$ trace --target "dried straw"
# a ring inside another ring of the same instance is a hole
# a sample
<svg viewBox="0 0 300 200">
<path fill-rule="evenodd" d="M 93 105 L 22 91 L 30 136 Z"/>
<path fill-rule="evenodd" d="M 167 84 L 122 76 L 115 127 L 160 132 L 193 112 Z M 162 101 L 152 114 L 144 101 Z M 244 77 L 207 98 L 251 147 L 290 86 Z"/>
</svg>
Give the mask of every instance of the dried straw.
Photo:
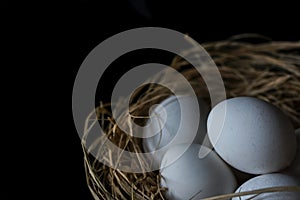
<svg viewBox="0 0 300 200">
<path fill-rule="evenodd" d="M 218 67 L 224 81 L 227 97 L 246 96 L 250 96 L 259 98 L 269 102 L 281 109 L 290 119 L 296 129 L 300 127 L 300 42 L 280 42 L 268 41 L 256 44 L 250 43 L 244 39 L 249 36 L 236 36 L 227 40 L 201 44 L 209 53 Z M 164 192 L 167 189 L 160 186 L 160 175 L 159 171 L 139 173 L 127 173 L 113 169 L 104 165 L 92 156 L 89 152 L 95 149 L 100 155 L 103 147 L 98 139 L 86 148 L 86 141 L 89 135 L 89 129 L 96 123 L 100 123 L 106 134 L 106 139 L 111 141 L 116 145 L 125 150 L 133 152 L 143 152 L 140 139 L 133 137 L 132 135 L 123 133 L 116 125 L 110 111 L 110 103 L 107 104 L 101 104 L 87 119 L 82 146 L 84 153 L 84 161 L 85 165 L 87 182 L 91 192 L 96 200 L 101 199 L 165 199 Z M 131 117 L 134 118 L 136 123 L 143 124 L 146 120 L 150 106 L 160 102 L 169 96 L 171 92 L 165 88 L 155 85 L 149 85 L 139 90 L 132 98 L 130 109 Z M 170 66 L 179 71 L 189 80 L 197 95 L 210 103 L 208 91 L 204 82 L 195 69 L 185 60 L 178 56 L 176 56 Z M 285 191 L 295 190 L 300 191 L 300 187 L 292 188 L 289 187 L 285 188 L 274 188 L 255 191 L 251 191 L 238 194 L 226 194 L 216 197 L 207 198 L 207 200 L 227 199 L 237 196 L 241 196 L 251 194 L 258 194 L 266 192 Z M 133 160 L 129 165 L 136 165 L 147 166 L 145 159 L 141 157 L 137 160 Z M 124 105 L 121 98 L 117 104 L 121 109 Z M 110 156 L 104 158 L 108 161 L 112 160 Z M 188 54 L 193 54 L 198 53 L 191 50 Z M 122 123 L 129 123 L 125 119 Z M 118 152 L 121 156 L 122 152 Z M 116 152 L 109 152 L 112 154 Z"/>
</svg>

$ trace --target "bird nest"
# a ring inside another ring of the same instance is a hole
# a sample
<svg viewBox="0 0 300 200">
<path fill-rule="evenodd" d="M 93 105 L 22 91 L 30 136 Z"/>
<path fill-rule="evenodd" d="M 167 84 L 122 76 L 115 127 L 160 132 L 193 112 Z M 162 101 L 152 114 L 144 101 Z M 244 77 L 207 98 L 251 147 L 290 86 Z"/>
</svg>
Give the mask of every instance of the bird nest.
<svg viewBox="0 0 300 200">
<path fill-rule="evenodd" d="M 266 40 L 254 43 L 249 41 L 249 37 L 235 37 L 222 41 L 212 42 L 201 44 L 209 54 L 217 66 L 224 82 L 227 98 L 242 96 L 249 96 L 258 98 L 267 101 L 279 108 L 289 117 L 295 129 L 300 127 L 300 42 L 282 42 Z M 148 172 L 145 168 L 145 171 L 140 173 L 131 173 L 122 171 L 105 165 L 97 159 L 89 152 L 93 151 L 98 152 L 98 157 L 103 151 L 103 142 L 108 140 L 122 149 L 126 151 L 137 153 L 143 153 L 142 140 L 125 133 L 117 126 L 115 121 L 112 116 L 110 107 L 111 103 L 103 104 L 102 102 L 87 119 L 82 145 L 84 154 L 84 161 L 88 186 L 95 199 L 165 199 L 164 192 L 168 189 L 161 187 L 160 182 L 161 176 L 159 170 Z M 148 113 L 151 106 L 160 102 L 172 94 L 168 89 L 154 84 L 151 84 L 139 89 L 131 99 L 130 108 L 130 113 L 136 122 L 142 124 L 146 122 Z M 170 66 L 180 72 L 191 84 L 196 94 L 204 100 L 210 103 L 209 94 L 203 79 L 199 75 L 196 69 L 181 57 L 176 56 L 173 60 Z M 96 140 L 87 146 L 87 142 L 89 135 L 89 128 L 97 122 L 100 124 L 104 132 L 104 140 Z M 128 166 L 139 165 L 142 167 L 148 167 L 144 158 L 140 158 L 131 160 L 128 158 Z M 110 156 L 114 153 L 122 154 L 122 151 L 118 152 L 113 152 L 103 155 L 103 159 L 109 161 L 113 159 Z M 121 98 L 119 102 L 113 102 L 118 107 L 125 106 Z M 279 192 L 282 188 L 274 188 L 270 189 Z M 197 53 L 192 50 L 188 53 L 193 54 Z M 284 188 L 282 189 L 291 190 L 296 188 Z M 122 123 L 129 123 L 125 119 Z M 220 196 L 214 199 L 222 199 Z M 119 164 L 117 163 L 110 163 L 113 165 Z M 226 196 L 223 199 L 233 196 Z"/>
</svg>

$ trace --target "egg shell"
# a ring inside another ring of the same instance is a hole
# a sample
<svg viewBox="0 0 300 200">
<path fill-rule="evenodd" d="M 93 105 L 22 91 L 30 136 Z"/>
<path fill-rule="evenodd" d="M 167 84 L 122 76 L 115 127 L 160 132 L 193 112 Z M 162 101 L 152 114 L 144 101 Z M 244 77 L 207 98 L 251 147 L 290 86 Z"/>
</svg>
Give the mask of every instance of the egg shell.
<svg viewBox="0 0 300 200">
<path fill-rule="evenodd" d="M 166 197 L 173 200 L 192 199 L 197 199 L 234 192 L 236 188 L 236 179 L 226 163 L 221 160 L 216 153 L 205 147 L 198 144 L 191 144 L 179 159 L 177 156 L 186 149 L 186 145 L 176 145 L 168 149 L 162 160 L 160 172 L 162 176 L 161 181 L 161 186 L 169 188 L 166 192 Z M 205 157 L 200 159 L 198 156 L 200 148 L 210 151 Z"/>
<path fill-rule="evenodd" d="M 294 176 L 298 177 L 300 180 L 300 128 L 295 131 L 295 132 L 297 139 L 297 152 L 295 158 L 289 167 L 283 171 L 283 173 Z"/>
<path fill-rule="evenodd" d="M 256 174 L 260 174 L 276 172 L 286 167 L 292 162 L 295 157 L 297 145 L 293 127 L 288 118 L 276 107 L 260 99 L 249 97 L 237 97 L 220 102 L 215 106 L 209 114 L 207 123 L 208 129 L 208 135 L 217 153 L 229 164 L 239 170 L 247 173 Z M 226 114 L 223 122 L 222 114 L 224 110 Z"/>
<path fill-rule="evenodd" d="M 154 136 L 145 138 L 143 138 L 143 147 L 145 152 L 151 152 L 153 156 L 154 162 L 159 166 L 160 162 L 168 144 L 173 145 L 181 143 L 192 143 L 192 142 L 201 144 L 205 137 L 207 132 L 206 125 L 207 118 L 209 110 L 208 105 L 200 99 L 194 98 L 190 96 L 170 96 L 159 104 L 159 105 L 150 111 L 151 120 L 147 123 L 147 127 L 148 128 L 144 129 L 143 135 L 150 135 L 161 129 L 161 132 L 157 132 Z M 162 148 L 166 147 L 164 151 L 155 151 Z M 194 120 L 200 117 L 200 122 Z M 160 125 L 165 121 L 165 126 Z M 197 107 L 194 107 L 196 101 Z M 182 113 L 180 107 L 181 109 L 180 105 L 182 105 Z M 176 139 L 174 138 L 177 133 Z"/>
<path fill-rule="evenodd" d="M 275 173 L 271 174 L 266 174 L 255 177 L 249 180 L 240 186 L 236 191 L 236 193 L 240 192 L 251 191 L 259 189 L 269 188 L 272 187 L 293 186 L 300 186 L 300 182 L 297 178 L 290 176 L 278 173 Z M 248 199 L 255 200 L 299 200 L 300 198 L 300 191 L 298 192 L 279 192 L 265 193 L 261 194 L 254 198 L 250 198 L 256 196 L 254 195 L 247 195 L 233 198 L 232 200 L 244 200 Z"/>
</svg>

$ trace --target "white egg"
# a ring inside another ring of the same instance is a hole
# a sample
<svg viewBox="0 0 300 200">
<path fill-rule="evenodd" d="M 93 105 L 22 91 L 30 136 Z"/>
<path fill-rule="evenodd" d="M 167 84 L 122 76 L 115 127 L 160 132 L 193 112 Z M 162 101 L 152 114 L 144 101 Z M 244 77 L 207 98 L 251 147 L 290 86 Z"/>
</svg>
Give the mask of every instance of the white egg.
<svg viewBox="0 0 300 200">
<path fill-rule="evenodd" d="M 143 147 L 146 152 L 150 152 L 153 156 L 154 162 L 158 167 L 164 153 L 168 149 L 167 145 L 175 145 L 181 143 L 192 143 L 192 142 L 201 144 L 207 132 L 206 125 L 207 117 L 209 110 L 207 104 L 200 99 L 194 98 L 190 96 L 171 96 L 162 102 L 156 107 L 150 111 L 150 115 L 151 119 L 147 124 L 147 128 L 144 130 L 143 134 L 145 137 L 150 135 L 152 137 L 143 138 Z M 160 149 L 162 151 L 156 151 Z M 201 121 L 196 120 L 197 118 Z"/>
<path fill-rule="evenodd" d="M 300 180 L 294 177 L 282 174 L 276 173 L 272 174 L 266 174 L 255 177 L 249 180 L 240 186 L 236 191 L 236 193 L 241 192 L 250 191 L 267 188 L 273 187 L 294 186 L 300 186 Z M 256 195 L 247 195 L 233 198 L 232 200 L 244 200 L 248 199 L 255 200 L 299 200 L 300 198 L 300 191 L 298 192 L 279 192 L 263 193 L 255 197 L 254 196 Z"/>
<path fill-rule="evenodd" d="M 298 146 L 297 147 L 297 151 L 295 159 L 289 167 L 283 171 L 283 173 L 298 177 L 300 180 L 300 128 L 295 131 L 295 133 L 297 138 L 297 142 Z"/>
<path fill-rule="evenodd" d="M 228 163 L 232 166 L 241 171 L 253 174 L 260 174 L 276 172 L 288 166 L 294 160 L 296 153 L 296 140 L 293 127 L 288 118 L 276 107 L 262 100 L 250 97 L 238 97 L 223 101 L 215 106 L 210 113 L 208 119 L 208 135 L 217 153 Z M 224 120 L 222 118 L 224 109 L 226 109 L 226 114 Z"/>
<path fill-rule="evenodd" d="M 234 192 L 236 188 L 236 180 L 233 174 L 225 162 L 220 159 L 217 154 L 209 149 L 198 144 L 191 144 L 179 159 L 178 155 L 186 149 L 187 145 L 179 145 L 173 146 L 167 150 L 166 154 L 165 154 L 161 163 L 161 168 L 160 172 L 162 176 L 161 181 L 161 186 L 169 188 L 166 192 L 166 197 L 173 200 L 192 199 L 197 199 Z M 200 148 L 210 151 L 205 157 L 200 159 L 198 156 Z"/>
</svg>

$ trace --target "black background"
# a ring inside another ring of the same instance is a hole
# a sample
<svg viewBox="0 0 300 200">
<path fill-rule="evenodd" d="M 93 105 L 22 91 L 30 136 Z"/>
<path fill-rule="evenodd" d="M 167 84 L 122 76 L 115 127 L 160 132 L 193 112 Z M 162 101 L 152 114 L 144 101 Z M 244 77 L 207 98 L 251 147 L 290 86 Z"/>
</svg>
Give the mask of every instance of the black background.
<svg viewBox="0 0 300 200">
<path fill-rule="evenodd" d="M 276 40 L 299 40 L 300 36 L 298 13 L 296 3 L 285 1 L 267 3 L 250 1 L 240 1 L 233 3 L 226 1 L 221 2 L 213 1 L 170 1 L 148 0 L 143 1 L 125 0 L 116 1 L 86 0 L 75 0 L 73 1 L 56 1 L 24 2 L 20 4 L 12 1 L 7 4 L 9 12 L 4 16 L 8 23 L 8 30 L 13 30 L 14 35 L 12 40 L 19 40 L 23 42 L 20 52 L 26 54 L 27 68 L 20 68 L 20 74 L 24 72 L 34 74 L 34 79 L 26 88 L 40 88 L 42 83 L 44 89 L 34 93 L 38 98 L 31 102 L 37 109 L 39 113 L 43 112 L 46 120 L 41 123 L 43 127 L 47 129 L 47 134 L 39 134 L 38 140 L 41 141 L 41 148 L 47 152 L 48 157 L 39 163 L 46 167 L 49 166 L 46 176 L 51 181 L 50 188 L 43 185 L 43 181 L 46 173 L 38 171 L 35 166 L 31 168 L 38 177 L 34 184 L 42 194 L 57 199 L 83 199 L 88 200 L 92 198 L 86 184 L 80 140 L 78 136 L 73 122 L 71 105 L 72 97 L 72 90 L 77 71 L 84 59 L 92 49 L 104 40 L 113 35 L 129 29 L 147 26 L 155 26 L 173 29 L 189 35 L 200 43 L 225 39 L 235 34 L 248 33 L 258 33 Z M 117 78 L 129 68 L 139 64 L 151 62 L 160 62 L 166 64 L 170 62 L 173 55 L 150 51 L 144 51 L 123 58 L 112 65 L 102 81 L 106 83 L 103 87 L 100 80 L 99 89 L 99 95 L 105 100 L 109 100 L 109 92 Z M 45 105 L 50 109 L 44 112 Z M 44 144 L 51 144 L 47 148 Z M 141 2 L 146 4 L 145 9 Z M 28 82 L 28 77 L 23 83 Z"/>
</svg>

